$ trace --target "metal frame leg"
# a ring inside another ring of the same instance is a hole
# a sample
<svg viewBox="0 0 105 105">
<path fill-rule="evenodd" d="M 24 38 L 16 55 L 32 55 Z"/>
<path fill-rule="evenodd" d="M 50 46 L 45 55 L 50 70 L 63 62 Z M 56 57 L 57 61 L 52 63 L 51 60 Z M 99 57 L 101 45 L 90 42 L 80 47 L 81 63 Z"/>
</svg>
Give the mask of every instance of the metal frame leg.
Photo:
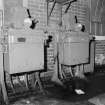
<svg viewBox="0 0 105 105">
<path fill-rule="evenodd" d="M 28 74 L 25 74 L 25 84 L 28 91 L 29 89 L 29 85 L 28 78 Z"/>
<path fill-rule="evenodd" d="M 23 87 L 22 83 L 19 76 L 16 76 L 16 78 L 20 86 Z"/>
<path fill-rule="evenodd" d="M 61 79 L 66 78 L 66 76 L 62 68 L 62 64 L 59 63 L 59 71 L 60 77 Z"/>
<path fill-rule="evenodd" d="M 10 83 L 13 93 L 16 93 L 13 82 L 11 74 L 8 74 L 9 76 Z"/>
<path fill-rule="evenodd" d="M 45 94 L 45 92 L 42 85 L 40 78 L 40 72 L 35 72 L 35 76 L 36 80 L 34 86 L 35 88 L 37 83 L 38 83 L 40 89 L 43 94 Z"/>
<path fill-rule="evenodd" d="M 4 71 L 0 70 L 1 74 L 0 72 L 0 79 L 2 91 L 3 95 L 4 101 L 6 104 L 7 105 L 9 105 L 9 102 L 7 92 L 5 82 L 4 75 Z"/>
<path fill-rule="evenodd" d="M 3 66 L 3 53 L 0 53 L 0 82 L 2 90 L 4 101 L 6 104 L 7 105 L 9 105 L 9 102 L 6 88 L 5 81 L 5 74 Z"/>
</svg>

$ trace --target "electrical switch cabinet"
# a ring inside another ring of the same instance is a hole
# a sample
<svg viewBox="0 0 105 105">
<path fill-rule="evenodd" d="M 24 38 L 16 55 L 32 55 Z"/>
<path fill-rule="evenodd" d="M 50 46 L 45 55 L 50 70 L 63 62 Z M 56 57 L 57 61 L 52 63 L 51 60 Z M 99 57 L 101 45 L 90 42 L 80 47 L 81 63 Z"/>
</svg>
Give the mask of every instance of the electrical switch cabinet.
<svg viewBox="0 0 105 105">
<path fill-rule="evenodd" d="M 44 68 L 44 43 L 43 32 L 34 30 L 33 31 L 27 30 L 16 30 L 12 29 L 8 31 L 7 42 L 7 50 L 4 54 L 4 67 L 5 71 L 9 73 L 10 74 L 26 72 L 32 71 L 43 70 Z"/>
<path fill-rule="evenodd" d="M 61 55 L 61 59 L 62 59 L 61 63 L 65 65 L 75 65 L 87 63 L 89 62 L 89 34 L 84 32 L 67 32 L 69 33 L 64 33 L 66 34 L 64 39 L 63 42 L 62 50 L 63 52 Z"/>
</svg>

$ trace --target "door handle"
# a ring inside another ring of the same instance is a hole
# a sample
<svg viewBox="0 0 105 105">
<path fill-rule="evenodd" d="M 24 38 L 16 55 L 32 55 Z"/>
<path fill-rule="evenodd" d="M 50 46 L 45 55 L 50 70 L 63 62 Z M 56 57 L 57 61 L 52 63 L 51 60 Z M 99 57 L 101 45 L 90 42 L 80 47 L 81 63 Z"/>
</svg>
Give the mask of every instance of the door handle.
<svg viewBox="0 0 105 105">
<path fill-rule="evenodd" d="M 16 41 L 21 42 L 26 42 L 26 38 L 22 37 L 20 37 L 16 39 L 18 40 Z"/>
</svg>

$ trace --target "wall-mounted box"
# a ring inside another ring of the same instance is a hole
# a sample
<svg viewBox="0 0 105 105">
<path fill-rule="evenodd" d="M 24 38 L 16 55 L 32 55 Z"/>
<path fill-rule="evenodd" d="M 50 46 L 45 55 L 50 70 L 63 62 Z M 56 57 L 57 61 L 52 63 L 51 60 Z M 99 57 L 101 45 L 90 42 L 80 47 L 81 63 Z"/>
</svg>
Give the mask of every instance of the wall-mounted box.
<svg viewBox="0 0 105 105">
<path fill-rule="evenodd" d="M 70 33 L 66 33 L 65 37 L 66 36 L 63 41 L 63 48 L 62 50 L 63 52 L 61 56 L 62 61 L 61 63 L 65 65 L 75 65 L 87 63 L 89 62 L 89 34 L 84 32 L 85 33 L 79 32 L 68 32 Z"/>
<path fill-rule="evenodd" d="M 6 70 L 9 74 L 18 73 L 32 71 L 40 70 L 44 69 L 44 42 L 43 33 L 39 31 L 20 30 L 9 30 L 7 40 L 8 38 L 7 47 L 7 52 L 5 52 L 4 57 L 4 64 L 5 72 Z"/>
</svg>

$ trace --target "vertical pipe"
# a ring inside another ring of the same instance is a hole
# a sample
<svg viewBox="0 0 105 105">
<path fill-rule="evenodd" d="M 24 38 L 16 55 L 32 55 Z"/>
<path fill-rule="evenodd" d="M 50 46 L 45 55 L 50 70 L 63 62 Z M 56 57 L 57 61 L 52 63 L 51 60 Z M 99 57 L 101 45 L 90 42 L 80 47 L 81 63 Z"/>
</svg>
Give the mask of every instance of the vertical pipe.
<svg viewBox="0 0 105 105">
<path fill-rule="evenodd" d="M 48 13 L 49 5 L 49 1 L 47 1 L 47 27 L 49 23 L 49 17 L 48 15 L 49 11 Z"/>
<path fill-rule="evenodd" d="M 102 19 L 102 12 L 103 14 L 104 8 L 103 10 L 104 6 L 104 0 L 102 0 L 102 4 L 100 16 L 100 19 Z M 103 33 L 103 27 L 102 20 L 101 21 L 101 25 L 100 28 L 101 26 L 100 31 L 101 36 Z"/>
<path fill-rule="evenodd" d="M 59 9 L 60 13 L 59 18 L 59 25 L 62 26 L 62 6 L 63 5 L 59 4 Z"/>
<path fill-rule="evenodd" d="M 0 0 L 0 10 L 3 10 L 4 8 L 4 0 Z"/>
<path fill-rule="evenodd" d="M 99 7 L 98 3 L 99 5 L 100 0 L 98 0 L 96 6 L 95 12 L 95 16 L 99 15 L 97 14 L 98 10 L 98 5 Z"/>
<path fill-rule="evenodd" d="M 94 22 L 95 26 L 95 37 L 97 34 L 97 22 Z"/>
<path fill-rule="evenodd" d="M 100 33 L 102 36 L 103 32 L 103 28 L 102 30 L 103 26 L 101 22 L 101 27 L 100 25 L 101 28 Z"/>
<path fill-rule="evenodd" d="M 4 20 L 4 0 L 0 0 L 0 9 L 2 12 L 2 26 L 3 28 Z"/>
<path fill-rule="evenodd" d="M 92 27 L 91 16 L 92 18 L 91 13 L 91 9 L 92 11 L 91 5 L 92 1 L 91 0 L 89 1 L 90 9 L 90 18 L 89 16 L 90 20 L 89 19 L 90 23 L 90 33 L 92 33 Z"/>
<path fill-rule="evenodd" d="M 97 15 L 98 9 L 98 5 L 99 7 L 98 3 L 99 5 L 100 0 L 98 0 L 96 5 L 95 14 L 95 18 L 97 18 L 97 16 L 98 14 Z M 94 25 L 95 23 L 95 35 L 97 35 L 97 24 L 98 24 L 96 19 Z"/>
</svg>

